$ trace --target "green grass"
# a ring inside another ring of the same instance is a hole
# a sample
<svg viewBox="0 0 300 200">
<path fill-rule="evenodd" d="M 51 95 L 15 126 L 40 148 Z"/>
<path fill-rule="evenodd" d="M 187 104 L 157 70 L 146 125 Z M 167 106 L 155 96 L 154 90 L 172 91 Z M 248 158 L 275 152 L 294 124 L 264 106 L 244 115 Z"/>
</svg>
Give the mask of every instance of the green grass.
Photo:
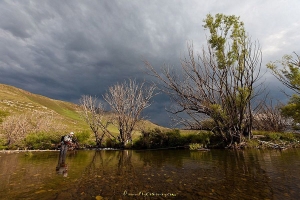
<svg viewBox="0 0 300 200">
<path fill-rule="evenodd" d="M 8 116 L 9 116 L 9 112 L 1 110 L 0 111 L 0 123 L 2 123 L 4 118 Z"/>
<path fill-rule="evenodd" d="M 300 140 L 300 134 L 288 132 L 280 132 L 262 131 L 254 131 L 253 134 L 256 135 L 261 135 L 265 137 L 261 139 L 263 140 L 268 141 L 283 141 L 292 142 Z"/>
</svg>

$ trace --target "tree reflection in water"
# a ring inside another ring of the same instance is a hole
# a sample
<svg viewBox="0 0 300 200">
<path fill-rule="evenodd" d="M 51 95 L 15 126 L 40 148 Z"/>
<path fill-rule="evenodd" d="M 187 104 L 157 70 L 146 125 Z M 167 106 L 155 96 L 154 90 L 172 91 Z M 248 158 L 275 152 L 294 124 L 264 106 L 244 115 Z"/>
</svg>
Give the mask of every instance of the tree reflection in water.
<svg viewBox="0 0 300 200">
<path fill-rule="evenodd" d="M 118 151 L 111 150 L 109 151 L 95 151 L 90 162 L 85 168 L 80 178 L 78 183 L 75 187 L 76 189 L 76 193 L 82 197 L 83 199 L 87 199 L 94 195 L 99 194 L 105 194 L 109 197 L 114 197 L 118 196 L 121 197 L 124 190 L 127 186 L 132 184 L 133 180 L 138 178 L 135 174 L 134 166 L 132 163 L 132 157 L 133 151 L 124 150 Z"/>
<path fill-rule="evenodd" d="M 31 155 L 17 154 L 10 155 L 6 154 L 1 154 L 0 170 L 1 168 L 0 196 L 6 195 L 7 199 L 94 199 L 98 196 L 110 199 L 133 199 L 128 196 L 123 196 L 124 192 L 134 194 L 151 192 L 158 194 L 176 194 L 176 197 L 159 197 L 150 199 L 297 199 L 300 194 L 300 176 L 298 172 L 300 163 L 300 150 L 277 151 L 257 150 L 234 151 L 228 150 L 212 150 L 208 152 L 180 150 L 132 151 L 128 150 L 118 151 L 110 150 L 108 151 L 86 151 L 68 152 L 67 157 L 61 156 L 57 162 L 57 152 L 38 152 Z M 55 175 L 54 167 L 67 162 L 70 169 L 67 178 Z"/>
<path fill-rule="evenodd" d="M 240 198 L 251 199 L 254 192 L 258 198 L 274 198 L 273 191 L 269 183 L 270 179 L 266 172 L 260 164 L 261 158 L 257 152 L 253 154 L 240 151 L 214 151 L 210 152 L 190 151 L 124 151 L 95 151 L 92 160 L 85 169 L 77 189 L 78 194 L 90 195 L 98 193 L 106 197 L 121 198 L 124 191 L 134 194 L 142 192 L 154 192 L 160 194 L 175 194 L 178 196 L 171 199 L 180 199 L 184 198 L 193 199 L 204 198 L 233 199 Z"/>
<path fill-rule="evenodd" d="M 235 199 L 239 197 L 242 197 L 247 199 L 251 199 L 253 194 L 259 199 L 263 199 L 268 198 L 273 199 L 273 193 L 272 189 L 269 184 L 270 179 L 266 172 L 261 165 L 261 160 L 257 152 L 253 154 L 249 150 L 247 153 L 244 151 L 236 151 L 226 151 L 221 153 L 223 154 L 215 155 L 216 157 L 222 156 L 218 159 L 213 159 L 217 161 L 215 165 L 220 168 L 215 170 L 219 175 L 216 183 L 213 183 L 216 189 L 214 189 L 224 195 L 222 196 L 229 199 Z"/>
</svg>

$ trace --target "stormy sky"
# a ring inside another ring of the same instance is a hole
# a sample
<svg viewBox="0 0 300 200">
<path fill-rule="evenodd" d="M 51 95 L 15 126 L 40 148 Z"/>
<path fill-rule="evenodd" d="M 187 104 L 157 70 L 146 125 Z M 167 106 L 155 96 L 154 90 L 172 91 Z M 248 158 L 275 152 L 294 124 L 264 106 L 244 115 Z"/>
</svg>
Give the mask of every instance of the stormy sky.
<svg viewBox="0 0 300 200">
<path fill-rule="evenodd" d="M 209 33 L 202 28 L 203 20 L 209 13 L 213 15 L 220 13 L 239 16 L 244 23 L 246 30 L 253 39 L 259 41 L 262 49 L 263 57 L 262 65 L 265 72 L 263 79 L 274 97 L 284 99 L 288 98 L 278 91 L 285 88 L 265 69 L 266 62 L 278 60 L 285 54 L 300 53 L 300 0 L 252 0 L 248 1 L 232 0 L 218 0 L 213 1 L 197 0 L 75 0 L 0 0 L 0 83 L 7 84 L 55 99 L 77 103 L 82 94 L 96 96 L 100 99 L 110 86 L 132 78 L 138 81 L 149 80 L 149 75 L 145 74 L 144 60 L 148 61 L 158 70 L 165 64 L 176 68 L 180 68 L 180 59 L 186 56 L 187 43 L 193 43 L 196 51 L 206 44 L 206 38 Z M 165 109 L 170 103 L 167 97 L 163 95 L 157 95 L 153 100 L 152 106 L 148 108 L 145 113 L 152 122 L 165 126 L 170 126 L 170 119 Z"/>
</svg>

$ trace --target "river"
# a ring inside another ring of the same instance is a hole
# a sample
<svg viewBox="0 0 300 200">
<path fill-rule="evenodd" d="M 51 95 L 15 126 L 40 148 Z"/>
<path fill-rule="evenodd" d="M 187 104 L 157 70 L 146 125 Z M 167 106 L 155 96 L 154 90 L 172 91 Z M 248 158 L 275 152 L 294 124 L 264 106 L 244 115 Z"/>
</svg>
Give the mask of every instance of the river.
<svg viewBox="0 0 300 200">
<path fill-rule="evenodd" d="M 300 199 L 300 149 L 289 149 L 284 151 L 270 150 L 247 150 L 243 151 L 225 150 L 212 150 L 207 152 L 183 150 L 149 150 L 145 151 L 123 150 L 103 150 L 99 151 L 91 150 L 69 151 L 66 155 L 64 166 L 58 168 L 59 156 L 59 151 L 0 153 L 0 199 L 112 199 L 250 199 L 279 199 Z"/>
</svg>

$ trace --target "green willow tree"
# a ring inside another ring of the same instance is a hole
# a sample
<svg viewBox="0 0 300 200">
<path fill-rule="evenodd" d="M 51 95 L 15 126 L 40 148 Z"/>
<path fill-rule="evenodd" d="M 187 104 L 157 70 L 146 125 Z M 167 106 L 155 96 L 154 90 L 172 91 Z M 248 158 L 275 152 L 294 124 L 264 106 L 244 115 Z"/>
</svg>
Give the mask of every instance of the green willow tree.
<svg viewBox="0 0 300 200">
<path fill-rule="evenodd" d="M 300 123 L 300 56 L 295 53 L 294 52 L 295 56 L 289 55 L 284 55 L 282 59 L 277 61 L 268 63 L 267 66 L 272 72 L 275 77 L 286 86 L 290 89 L 297 93 L 290 98 L 290 99 L 287 105 L 283 106 L 281 109 L 283 115 L 287 117 L 292 117 L 295 123 Z"/>
<path fill-rule="evenodd" d="M 180 122 L 186 126 L 191 127 L 197 127 L 201 128 L 201 121 L 208 117 L 213 121 L 212 131 L 223 139 L 225 145 L 229 147 L 233 144 L 242 142 L 246 136 L 251 137 L 252 126 L 253 120 L 251 103 L 256 96 L 255 85 L 259 77 L 261 66 L 261 51 L 257 42 L 252 43 L 250 39 L 246 34 L 243 23 L 234 15 L 229 16 L 221 14 L 213 16 L 209 14 L 204 21 L 204 28 L 208 30 L 210 34 L 207 43 L 207 48 L 203 48 L 202 53 L 195 56 L 193 49 L 193 45 L 188 45 L 188 57 L 182 60 L 181 65 L 181 73 L 176 72 L 167 67 L 162 68 L 162 73 L 157 72 L 148 62 L 145 62 L 152 75 L 156 77 L 160 80 L 162 90 L 169 95 L 175 104 L 171 112 L 178 116 L 183 113 L 187 114 L 190 118 L 180 117 Z"/>
</svg>

